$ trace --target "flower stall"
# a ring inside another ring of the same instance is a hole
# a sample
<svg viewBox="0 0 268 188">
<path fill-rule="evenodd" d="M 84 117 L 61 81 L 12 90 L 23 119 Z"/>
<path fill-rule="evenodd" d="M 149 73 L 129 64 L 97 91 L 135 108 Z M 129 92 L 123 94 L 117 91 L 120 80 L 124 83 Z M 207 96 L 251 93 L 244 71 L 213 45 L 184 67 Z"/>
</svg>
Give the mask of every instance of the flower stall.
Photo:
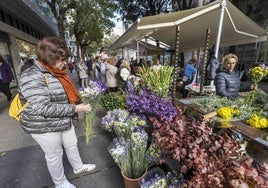
<svg viewBox="0 0 268 188">
<path fill-rule="evenodd" d="M 198 112 L 199 115 L 207 119 L 213 117 L 212 120 L 215 123 L 220 123 L 220 127 L 228 127 L 232 130 L 241 133 L 242 135 L 268 147 L 268 119 L 268 115 L 267 111 L 265 107 L 268 101 L 268 95 L 263 90 L 259 89 L 255 89 L 251 91 L 246 93 L 246 95 L 243 94 L 235 101 L 217 96 L 192 98 L 178 100 L 181 105 Z M 268 73 L 268 68 L 261 65 L 250 69 L 249 73 L 254 84 L 258 84 Z"/>
<path fill-rule="evenodd" d="M 249 122 L 258 122 L 258 125 L 263 123 L 259 113 L 258 117 L 250 115 L 259 111 L 256 108 L 242 107 L 243 101 L 229 101 L 215 97 L 215 103 L 207 101 L 207 97 L 183 99 L 174 104 L 169 96 L 169 87 L 172 82 L 172 67 L 164 66 L 159 72 L 151 69 L 141 68 L 139 75 L 142 80 L 139 86 L 126 92 L 124 109 L 114 109 L 108 110 L 106 116 L 102 118 L 102 127 L 114 135 L 114 139 L 108 149 L 112 157 L 120 169 L 125 183 L 125 187 L 131 187 L 135 188 L 144 187 L 148 188 L 157 187 L 161 188 L 176 187 L 223 187 L 268 187 L 268 163 L 264 162 L 261 164 L 255 162 L 253 158 L 246 153 L 244 140 L 233 136 L 235 131 L 239 129 L 238 123 L 247 123 L 240 120 L 247 118 Z M 207 120 L 202 117 L 212 112 L 213 116 L 213 120 Z M 197 117 L 190 117 L 189 108 L 197 112 Z M 168 165 L 168 160 L 175 160 L 176 162 L 172 167 Z M 249 125 L 245 125 L 255 130 L 264 131 L 253 127 Z M 136 180 L 136 182 L 129 184 L 129 179 Z M 206 108 L 200 104 L 212 105 Z M 219 126 L 211 126 L 217 124 L 214 122 L 220 122 Z M 214 100 L 214 97 L 209 97 L 210 101 Z M 242 109 L 248 109 L 247 113 Z M 161 82 L 165 79 L 165 83 Z M 176 171 L 172 170 L 176 167 Z"/>
</svg>

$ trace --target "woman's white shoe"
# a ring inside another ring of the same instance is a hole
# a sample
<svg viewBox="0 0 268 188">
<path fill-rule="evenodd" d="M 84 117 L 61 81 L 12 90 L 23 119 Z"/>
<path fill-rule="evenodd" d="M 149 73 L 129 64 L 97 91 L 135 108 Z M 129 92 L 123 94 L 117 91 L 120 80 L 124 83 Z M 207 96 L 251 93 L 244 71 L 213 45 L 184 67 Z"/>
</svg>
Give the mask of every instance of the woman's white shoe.
<svg viewBox="0 0 268 188">
<path fill-rule="evenodd" d="M 72 184 L 67 180 L 65 181 L 64 182 L 60 184 L 55 186 L 55 188 L 75 188 L 77 187 Z"/>
<path fill-rule="evenodd" d="M 90 172 L 96 168 L 96 165 L 94 164 L 83 164 L 82 168 L 78 170 L 73 170 L 74 174 L 77 175 L 82 173 L 86 173 Z"/>
</svg>

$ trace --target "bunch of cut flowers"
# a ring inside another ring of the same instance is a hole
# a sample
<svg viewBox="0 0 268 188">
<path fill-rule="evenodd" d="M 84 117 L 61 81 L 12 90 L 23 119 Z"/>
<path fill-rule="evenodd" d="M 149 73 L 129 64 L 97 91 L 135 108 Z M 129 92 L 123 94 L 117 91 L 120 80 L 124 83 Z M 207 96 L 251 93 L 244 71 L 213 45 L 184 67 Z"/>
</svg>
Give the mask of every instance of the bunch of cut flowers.
<svg viewBox="0 0 268 188">
<path fill-rule="evenodd" d="M 130 114 L 129 111 L 125 110 L 115 109 L 116 110 L 109 111 L 108 110 L 107 115 L 102 118 L 102 122 L 101 122 L 104 129 L 110 132 L 115 132 L 115 134 L 119 137 L 123 137 L 129 140 L 133 132 L 136 128 L 140 127 L 144 128 L 146 125 L 146 121 L 140 117 L 136 115 Z"/>
<path fill-rule="evenodd" d="M 129 178 L 135 179 L 140 177 L 141 176 L 142 176 L 149 164 L 149 163 L 146 158 L 146 153 L 148 141 L 148 134 L 141 128 L 136 128 L 131 134 L 129 139 L 123 138 L 125 137 L 118 137 L 114 139 L 110 145 L 109 144 L 108 150 L 114 160 L 119 167 L 122 173 Z"/>
<path fill-rule="evenodd" d="M 250 77 L 252 82 L 256 85 L 266 76 L 267 76 L 268 72 L 268 66 L 267 68 L 264 64 L 255 67 L 249 70 Z M 259 89 L 255 89 L 250 92 L 250 93 L 246 98 L 246 103 L 252 105 L 254 105 L 255 101 L 258 99 Z"/>
<path fill-rule="evenodd" d="M 173 72 L 174 67 L 166 65 L 164 65 L 160 70 L 156 70 L 151 68 L 147 68 L 144 66 L 143 66 L 139 68 L 139 72 L 137 75 L 143 80 L 143 84 L 145 84 L 149 90 L 153 91 L 157 96 L 162 97 L 167 97 L 169 92 L 170 87 L 173 80 L 172 74 Z"/>
<path fill-rule="evenodd" d="M 221 117 L 223 120 L 221 122 L 221 127 L 227 127 L 225 128 L 231 127 L 230 123 L 229 123 L 231 119 L 234 116 L 238 116 L 236 115 L 240 114 L 240 110 L 236 108 L 234 108 L 230 106 L 224 106 L 220 108 L 217 111 L 217 115 Z"/>
<path fill-rule="evenodd" d="M 268 119 L 264 116 L 256 114 L 253 114 L 247 121 L 246 119 L 246 123 L 247 123 L 253 127 L 256 128 L 263 129 L 268 127 Z"/>
<path fill-rule="evenodd" d="M 127 97 L 126 104 L 129 109 L 130 112 L 141 116 L 150 117 L 155 117 L 159 119 L 163 119 L 167 121 L 171 119 L 177 115 L 177 112 L 171 100 L 167 98 L 163 98 L 158 96 L 152 91 L 148 89 L 144 86 L 137 94 L 133 92 L 128 94 Z"/>
<path fill-rule="evenodd" d="M 252 81 L 256 84 L 260 82 L 268 73 L 268 67 L 267 67 L 264 65 L 259 65 L 261 66 L 257 66 L 249 70 L 250 76 Z"/>
<path fill-rule="evenodd" d="M 81 97 L 81 99 L 84 104 L 90 104 L 92 108 L 91 112 L 85 113 L 85 121 L 86 139 L 86 144 L 88 144 L 90 140 L 94 135 L 92 128 L 92 124 L 96 113 L 97 104 L 98 105 L 106 89 L 105 84 L 102 82 L 98 81 L 94 81 L 90 80 L 89 83 L 89 87 L 83 88 L 81 88 L 79 93 Z"/>
</svg>

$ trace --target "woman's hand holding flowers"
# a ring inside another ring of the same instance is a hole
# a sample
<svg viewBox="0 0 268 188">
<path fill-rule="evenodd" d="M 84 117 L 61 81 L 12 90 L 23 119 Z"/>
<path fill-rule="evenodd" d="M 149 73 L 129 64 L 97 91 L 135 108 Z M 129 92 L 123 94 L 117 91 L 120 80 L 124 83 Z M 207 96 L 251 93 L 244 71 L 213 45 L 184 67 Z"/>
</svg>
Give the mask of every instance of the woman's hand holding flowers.
<svg viewBox="0 0 268 188">
<path fill-rule="evenodd" d="M 75 110 L 75 112 L 87 112 L 87 113 L 91 111 L 92 108 L 90 104 L 78 104 L 80 105 L 76 105 Z"/>
<path fill-rule="evenodd" d="M 252 84 L 251 87 L 252 90 L 254 90 L 258 89 L 258 84 L 256 83 L 257 84 Z"/>
</svg>

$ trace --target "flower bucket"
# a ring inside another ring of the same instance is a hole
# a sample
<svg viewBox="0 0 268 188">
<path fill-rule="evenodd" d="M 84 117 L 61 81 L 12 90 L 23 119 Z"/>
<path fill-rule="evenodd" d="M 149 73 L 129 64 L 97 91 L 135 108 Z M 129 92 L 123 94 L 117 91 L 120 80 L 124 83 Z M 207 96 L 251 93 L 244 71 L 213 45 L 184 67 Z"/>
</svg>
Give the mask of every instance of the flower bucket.
<svg viewBox="0 0 268 188">
<path fill-rule="evenodd" d="M 144 173 L 141 177 L 134 179 L 129 178 L 125 176 L 121 171 L 121 173 L 123 177 L 125 188 L 140 188 L 140 180 L 145 177 L 145 176 L 147 173 L 147 167 Z"/>
</svg>

